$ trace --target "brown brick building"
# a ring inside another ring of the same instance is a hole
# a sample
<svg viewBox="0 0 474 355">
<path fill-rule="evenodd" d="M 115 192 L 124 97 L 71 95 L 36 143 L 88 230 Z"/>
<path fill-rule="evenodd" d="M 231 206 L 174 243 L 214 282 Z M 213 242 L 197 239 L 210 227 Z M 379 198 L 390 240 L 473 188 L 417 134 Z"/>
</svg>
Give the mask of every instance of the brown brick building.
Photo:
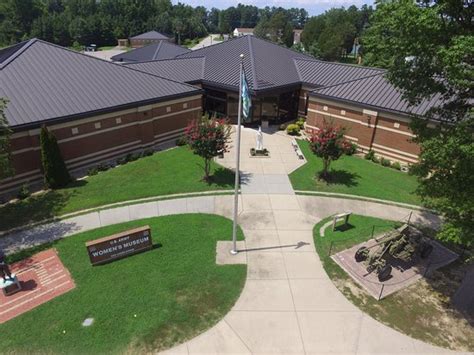
<svg viewBox="0 0 474 355">
<path fill-rule="evenodd" d="M 72 173 L 82 170 L 86 167 L 172 141 L 182 134 L 187 122 L 202 115 L 202 93 L 199 88 L 175 82 L 87 56 L 38 40 L 31 40 L 0 51 L 0 81 L 5 84 L 0 89 L 0 96 L 9 99 L 6 116 L 13 131 L 11 139 L 13 165 L 15 172 L 14 177 L 0 181 L 0 194 L 15 192 L 22 183 L 34 184 L 42 181 L 39 138 L 40 129 L 43 124 L 56 135 L 63 158 Z"/>
<path fill-rule="evenodd" d="M 346 138 L 357 144 L 360 150 L 364 152 L 372 150 L 378 155 L 385 157 L 391 160 L 414 164 L 418 160 L 419 148 L 412 140 L 414 136 L 409 127 L 412 115 L 423 116 L 428 109 L 439 103 L 439 96 L 426 100 L 415 106 L 411 106 L 402 98 L 401 93 L 392 86 L 384 76 L 384 72 L 369 77 L 314 90 L 308 93 L 306 130 L 310 133 L 323 125 L 325 121 L 331 121 L 346 128 Z"/>
<path fill-rule="evenodd" d="M 131 36 L 129 40 L 131 48 L 140 48 L 149 45 L 153 43 L 158 43 L 162 41 L 174 42 L 174 38 L 169 37 L 163 34 L 156 31 L 150 31 L 132 37 Z"/>
</svg>

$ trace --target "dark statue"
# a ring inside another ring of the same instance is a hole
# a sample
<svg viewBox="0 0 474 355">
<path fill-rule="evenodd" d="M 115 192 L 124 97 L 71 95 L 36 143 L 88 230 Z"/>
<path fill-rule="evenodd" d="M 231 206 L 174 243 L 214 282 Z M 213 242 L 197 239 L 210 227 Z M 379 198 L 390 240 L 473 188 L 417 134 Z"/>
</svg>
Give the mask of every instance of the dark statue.
<svg viewBox="0 0 474 355">
<path fill-rule="evenodd" d="M 0 274 L 3 278 L 4 281 L 7 281 L 7 278 L 11 280 L 12 280 L 12 277 L 11 272 L 8 265 L 5 260 L 6 258 L 4 253 L 0 248 Z"/>
</svg>

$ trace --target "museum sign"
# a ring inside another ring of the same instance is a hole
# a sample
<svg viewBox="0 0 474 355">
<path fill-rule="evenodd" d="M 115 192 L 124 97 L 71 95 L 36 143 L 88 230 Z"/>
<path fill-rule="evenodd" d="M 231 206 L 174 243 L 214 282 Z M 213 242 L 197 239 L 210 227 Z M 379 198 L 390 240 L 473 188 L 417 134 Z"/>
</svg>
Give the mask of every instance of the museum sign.
<svg viewBox="0 0 474 355">
<path fill-rule="evenodd" d="M 144 251 L 152 249 L 152 239 L 149 225 L 142 227 L 129 230 L 110 236 L 87 242 L 86 246 L 92 266 L 105 263 L 132 255 Z"/>
</svg>

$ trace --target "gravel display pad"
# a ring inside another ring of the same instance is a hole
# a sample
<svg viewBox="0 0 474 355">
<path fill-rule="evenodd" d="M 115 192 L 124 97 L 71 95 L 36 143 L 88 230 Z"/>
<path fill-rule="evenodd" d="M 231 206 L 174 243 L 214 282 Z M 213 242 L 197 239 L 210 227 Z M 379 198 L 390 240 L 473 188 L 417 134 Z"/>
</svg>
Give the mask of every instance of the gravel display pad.
<svg viewBox="0 0 474 355">
<path fill-rule="evenodd" d="M 429 257 L 425 259 L 416 258 L 413 263 L 405 263 L 400 260 L 388 257 L 387 259 L 392 268 L 391 277 L 387 280 L 382 282 L 378 280 L 376 272 L 368 273 L 364 262 L 356 262 L 354 255 L 359 248 L 363 246 L 370 247 L 377 243 L 375 239 L 370 240 L 356 245 L 350 248 L 333 255 L 331 258 L 373 297 L 379 300 L 409 286 L 417 281 L 429 272 L 447 265 L 457 259 L 458 255 L 435 241 L 430 240 L 429 242 L 434 248 Z"/>
</svg>

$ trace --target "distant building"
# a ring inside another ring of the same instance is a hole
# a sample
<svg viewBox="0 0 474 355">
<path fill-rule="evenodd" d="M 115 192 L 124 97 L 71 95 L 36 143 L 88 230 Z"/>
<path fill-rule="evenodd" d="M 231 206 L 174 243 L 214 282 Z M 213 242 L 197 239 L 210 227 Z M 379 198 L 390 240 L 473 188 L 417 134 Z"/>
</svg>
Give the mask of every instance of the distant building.
<svg viewBox="0 0 474 355">
<path fill-rule="evenodd" d="M 128 63 L 141 62 L 155 60 L 171 59 L 177 56 L 192 51 L 186 48 L 167 41 L 158 41 L 158 42 L 147 45 L 143 47 L 137 48 L 127 52 L 121 53 L 110 58 L 115 62 L 121 62 Z"/>
<path fill-rule="evenodd" d="M 293 44 L 296 44 L 301 43 L 301 37 L 303 30 L 299 29 L 294 29 L 296 30 L 293 30 L 294 37 L 293 42 Z"/>
<path fill-rule="evenodd" d="M 235 28 L 234 32 L 233 30 L 233 35 L 234 37 L 238 37 L 248 35 L 253 35 L 254 33 L 254 28 Z"/>
<path fill-rule="evenodd" d="M 130 38 L 129 40 L 130 42 L 130 46 L 133 48 L 139 48 L 150 44 L 159 42 L 160 41 L 167 41 L 174 42 L 174 38 L 168 36 L 163 34 L 156 31 L 148 31 L 150 32 L 143 33 Z"/>
</svg>

